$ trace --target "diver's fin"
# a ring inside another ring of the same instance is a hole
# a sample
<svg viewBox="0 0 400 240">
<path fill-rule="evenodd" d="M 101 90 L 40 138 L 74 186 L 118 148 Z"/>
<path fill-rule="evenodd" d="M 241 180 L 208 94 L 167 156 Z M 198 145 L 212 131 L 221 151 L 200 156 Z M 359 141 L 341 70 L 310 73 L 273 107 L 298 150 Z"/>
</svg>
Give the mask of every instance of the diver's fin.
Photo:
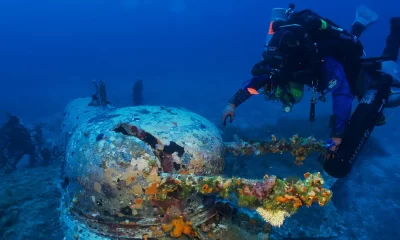
<svg viewBox="0 0 400 240">
<path fill-rule="evenodd" d="M 362 24 L 366 27 L 372 24 L 377 21 L 378 17 L 378 14 L 373 11 L 365 6 L 366 5 L 362 5 L 358 7 L 356 11 L 356 21 Z"/>
</svg>

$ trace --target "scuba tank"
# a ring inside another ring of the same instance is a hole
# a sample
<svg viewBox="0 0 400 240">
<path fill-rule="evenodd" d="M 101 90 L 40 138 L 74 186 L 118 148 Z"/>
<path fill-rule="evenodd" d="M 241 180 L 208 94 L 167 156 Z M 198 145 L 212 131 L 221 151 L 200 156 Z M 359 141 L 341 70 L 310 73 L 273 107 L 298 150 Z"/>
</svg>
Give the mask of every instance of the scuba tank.
<svg viewBox="0 0 400 240">
<path fill-rule="evenodd" d="M 265 42 L 264 49 L 265 51 L 269 50 L 267 48 L 270 41 L 274 33 L 273 28 L 273 24 L 276 20 L 285 19 L 286 21 L 287 17 L 287 13 L 286 15 L 287 9 L 283 8 L 273 8 L 271 12 L 271 16 L 270 20 L 269 27 Z"/>
<path fill-rule="evenodd" d="M 283 104 L 283 111 L 288 112 L 292 111 L 293 104 L 300 102 L 303 96 L 304 84 L 300 84 L 289 82 L 287 87 L 284 89 L 278 86 L 272 86 L 268 85 L 264 86 L 264 92 L 266 101 L 267 100 L 281 101 Z M 271 40 L 274 33 L 273 27 L 275 21 L 283 20 L 287 20 L 289 15 L 291 14 L 295 6 L 290 4 L 289 9 L 283 8 L 273 8 L 271 12 L 269 27 L 265 42 L 264 49 L 264 53 L 269 52 L 268 46 Z"/>
</svg>

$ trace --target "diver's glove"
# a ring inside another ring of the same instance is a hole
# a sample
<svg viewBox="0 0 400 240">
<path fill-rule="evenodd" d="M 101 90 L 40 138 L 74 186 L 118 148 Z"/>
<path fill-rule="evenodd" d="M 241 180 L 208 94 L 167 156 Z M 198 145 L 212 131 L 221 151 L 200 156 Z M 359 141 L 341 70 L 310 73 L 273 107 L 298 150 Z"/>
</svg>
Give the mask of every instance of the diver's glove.
<svg viewBox="0 0 400 240">
<path fill-rule="evenodd" d="M 223 126 L 226 126 L 226 122 L 228 117 L 230 117 L 230 123 L 232 123 L 234 119 L 235 115 L 235 108 L 236 108 L 234 104 L 230 103 L 225 107 L 224 111 L 223 109 L 222 118 L 222 122 Z"/>
<path fill-rule="evenodd" d="M 320 155 L 318 159 L 319 162 L 323 162 L 330 159 L 334 157 L 342 140 L 341 138 L 335 138 L 333 137 L 325 141 L 324 147 L 327 149 L 327 153 L 323 154 Z"/>
<path fill-rule="evenodd" d="M 325 141 L 325 148 L 329 151 L 334 151 L 332 152 L 336 151 L 336 150 L 341 143 L 342 142 L 342 138 L 339 138 L 333 137 Z"/>
</svg>

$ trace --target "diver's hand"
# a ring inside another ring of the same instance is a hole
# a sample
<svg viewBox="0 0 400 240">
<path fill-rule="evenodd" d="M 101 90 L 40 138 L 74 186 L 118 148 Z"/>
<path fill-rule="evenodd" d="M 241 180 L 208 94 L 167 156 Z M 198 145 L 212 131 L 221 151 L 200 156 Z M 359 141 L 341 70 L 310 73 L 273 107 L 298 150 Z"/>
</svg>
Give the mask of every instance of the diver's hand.
<svg viewBox="0 0 400 240">
<path fill-rule="evenodd" d="M 335 155 L 342 141 L 342 139 L 341 138 L 337 138 L 333 137 L 325 141 L 324 147 L 327 149 L 327 152 L 325 153 L 320 154 L 320 155 L 317 160 L 318 162 L 322 163 L 335 157 Z"/>
<path fill-rule="evenodd" d="M 333 151 L 333 152 L 337 150 L 338 146 L 341 144 L 342 140 L 342 138 L 333 137 L 329 139 L 325 142 L 325 148 L 329 151 Z"/>
<path fill-rule="evenodd" d="M 226 121 L 229 116 L 230 118 L 230 123 L 232 123 L 234 119 L 235 115 L 235 105 L 233 104 L 228 104 L 223 111 L 222 118 L 222 122 L 223 126 L 226 126 Z"/>
</svg>

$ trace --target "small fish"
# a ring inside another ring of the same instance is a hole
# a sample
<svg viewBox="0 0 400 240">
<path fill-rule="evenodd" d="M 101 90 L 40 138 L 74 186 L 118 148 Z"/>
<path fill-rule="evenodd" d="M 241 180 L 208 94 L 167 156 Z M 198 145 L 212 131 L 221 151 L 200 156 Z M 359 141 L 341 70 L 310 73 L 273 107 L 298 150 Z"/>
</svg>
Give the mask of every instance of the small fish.
<svg viewBox="0 0 400 240">
<path fill-rule="evenodd" d="M 255 95 L 259 94 L 257 90 L 253 88 L 247 88 L 248 91 L 251 95 Z"/>
</svg>

